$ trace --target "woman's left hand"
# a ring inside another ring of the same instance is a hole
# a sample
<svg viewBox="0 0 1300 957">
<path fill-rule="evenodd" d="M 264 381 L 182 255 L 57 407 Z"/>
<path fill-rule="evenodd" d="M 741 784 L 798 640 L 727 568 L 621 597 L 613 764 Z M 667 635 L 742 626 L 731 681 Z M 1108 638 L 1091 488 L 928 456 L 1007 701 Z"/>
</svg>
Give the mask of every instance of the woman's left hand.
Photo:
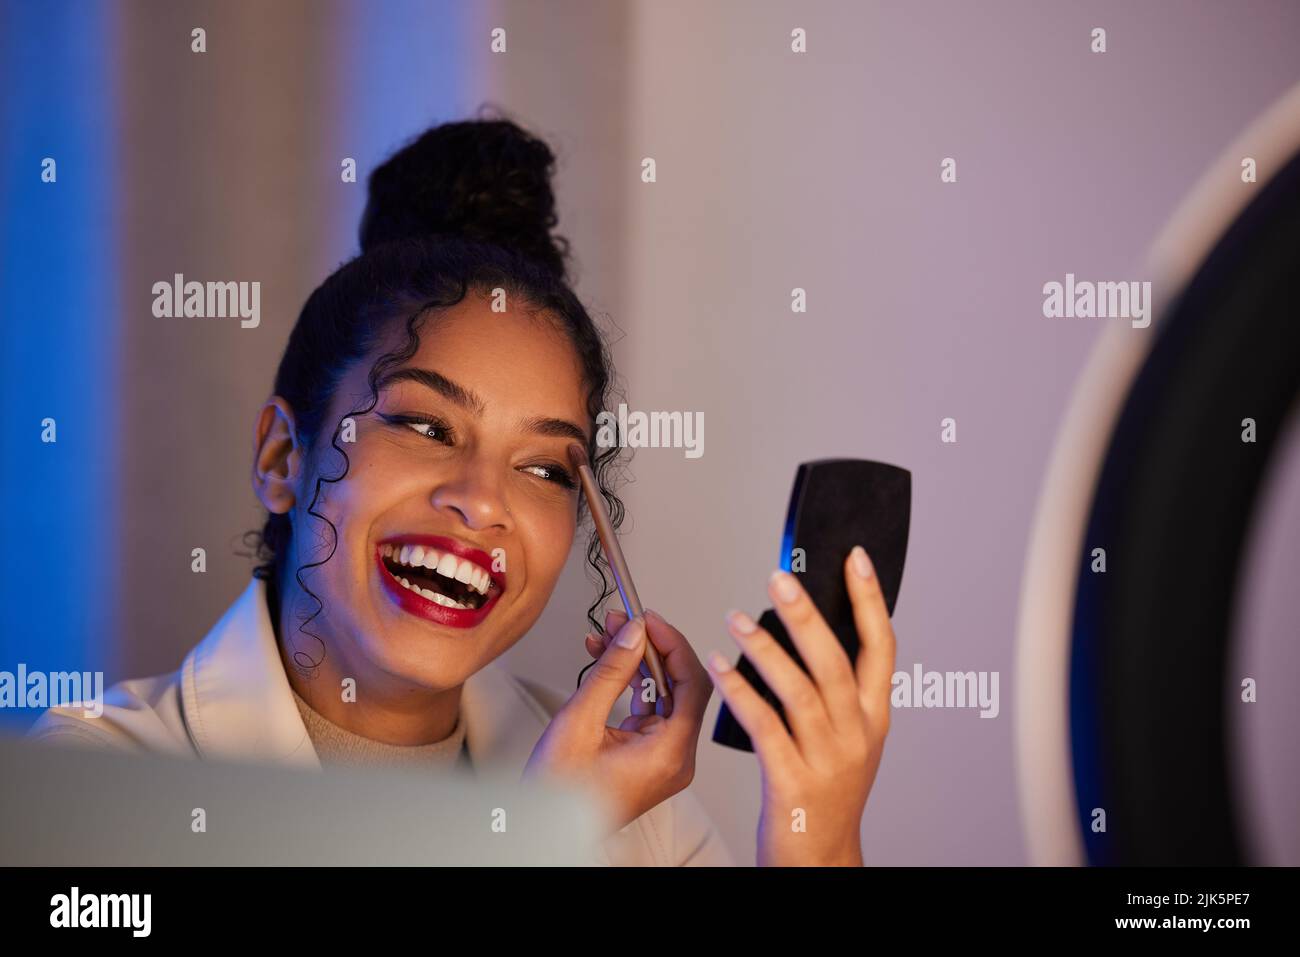
<svg viewBox="0 0 1300 957">
<path fill-rule="evenodd" d="M 709 661 L 710 675 L 737 721 L 749 735 L 761 766 L 762 806 L 757 837 L 758 866 L 825 865 L 861 866 L 861 817 L 879 765 L 890 720 L 890 692 L 895 659 L 895 638 L 879 582 L 864 551 L 856 547 L 846 559 L 843 570 L 861 646 L 854 664 L 794 574 L 777 571 L 768 584 L 774 608 L 809 671 L 805 673 L 768 632 L 740 611 L 727 617 L 731 635 L 781 702 L 791 727 L 725 659 L 716 653 Z"/>
</svg>

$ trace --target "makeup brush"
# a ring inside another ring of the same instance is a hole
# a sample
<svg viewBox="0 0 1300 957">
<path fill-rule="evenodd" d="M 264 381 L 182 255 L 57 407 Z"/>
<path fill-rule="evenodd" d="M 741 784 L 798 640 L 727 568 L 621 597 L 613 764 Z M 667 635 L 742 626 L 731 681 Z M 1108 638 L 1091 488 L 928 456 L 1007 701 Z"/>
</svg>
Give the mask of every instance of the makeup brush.
<svg viewBox="0 0 1300 957">
<path fill-rule="evenodd" d="M 578 473 L 583 491 L 593 518 L 602 547 L 611 567 L 620 596 L 629 619 L 643 614 L 643 609 L 624 556 L 614 531 L 613 525 L 584 450 L 575 442 L 568 447 L 568 455 L 571 463 Z M 657 687 L 658 697 L 670 699 L 670 692 L 661 660 L 647 632 L 644 661 Z M 665 700 L 666 713 L 671 701 Z"/>
</svg>

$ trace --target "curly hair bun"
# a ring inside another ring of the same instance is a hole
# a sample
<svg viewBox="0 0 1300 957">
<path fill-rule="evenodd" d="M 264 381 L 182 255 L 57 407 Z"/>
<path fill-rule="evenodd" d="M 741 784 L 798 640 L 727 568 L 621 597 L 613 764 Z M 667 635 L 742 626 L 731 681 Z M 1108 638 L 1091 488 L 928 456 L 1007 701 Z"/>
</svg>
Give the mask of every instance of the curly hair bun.
<svg viewBox="0 0 1300 957">
<path fill-rule="evenodd" d="M 446 123 L 427 130 L 373 171 L 368 185 L 368 204 L 359 229 L 362 252 L 392 240 L 451 234 L 508 248 L 529 258 L 562 278 L 566 278 L 569 242 L 550 232 L 559 223 L 551 180 L 556 158 L 547 144 L 507 119 L 480 119 Z"/>
</svg>

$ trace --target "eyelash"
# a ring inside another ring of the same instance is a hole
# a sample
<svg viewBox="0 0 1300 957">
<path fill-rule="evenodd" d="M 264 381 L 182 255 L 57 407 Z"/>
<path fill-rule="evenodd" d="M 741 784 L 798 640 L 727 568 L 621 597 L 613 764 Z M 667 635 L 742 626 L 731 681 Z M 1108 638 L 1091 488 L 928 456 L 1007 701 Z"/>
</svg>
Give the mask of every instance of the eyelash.
<svg viewBox="0 0 1300 957">
<path fill-rule="evenodd" d="M 422 432 L 413 427 L 421 425 L 429 427 L 429 431 L 437 430 L 445 433 L 448 440 L 453 439 L 456 434 L 454 428 L 434 416 L 396 415 L 380 415 L 387 423 L 411 429 L 421 436 L 437 441 L 443 441 L 434 438 L 427 432 Z M 551 477 L 545 477 L 542 481 L 547 481 L 567 489 L 576 488 L 576 483 L 570 472 L 559 465 L 547 463 L 523 467 L 529 469 L 543 469 L 551 473 Z"/>
</svg>

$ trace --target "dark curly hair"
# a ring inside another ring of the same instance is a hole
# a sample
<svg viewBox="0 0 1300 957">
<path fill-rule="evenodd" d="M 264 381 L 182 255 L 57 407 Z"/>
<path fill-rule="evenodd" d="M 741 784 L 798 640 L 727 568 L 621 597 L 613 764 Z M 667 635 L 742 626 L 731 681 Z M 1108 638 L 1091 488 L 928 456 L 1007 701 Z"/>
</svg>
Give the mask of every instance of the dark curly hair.
<svg viewBox="0 0 1300 957">
<path fill-rule="evenodd" d="M 548 145 L 506 118 L 455 121 L 429 129 L 374 170 L 369 180 L 369 200 L 359 230 L 362 253 L 339 268 L 310 295 L 292 331 L 275 378 L 274 391 L 293 408 L 299 437 L 309 450 L 325 435 L 343 463 L 335 475 L 318 474 L 306 512 L 328 527 L 332 540 L 326 558 L 297 567 L 294 574 L 299 586 L 316 601 L 316 610 L 301 621 L 298 630 L 325 645 L 307 626 L 324 607 L 303 580 L 303 572 L 328 562 L 338 547 L 338 530 L 316 507 L 324 484 L 342 481 L 351 463 L 338 441 L 343 420 L 373 411 L 383 377 L 416 354 L 424 320 L 462 301 L 472 290 L 489 296 L 494 288 L 504 288 L 508 299 L 552 320 L 566 333 L 580 360 L 592 423 L 609 404 L 615 375 L 605 340 L 567 281 L 568 240 L 550 233 L 558 221 L 550 178 L 556 160 Z M 259 562 L 254 575 L 267 582 L 273 620 L 278 622 L 279 590 L 294 529 L 288 514 L 270 513 L 262 529 L 245 535 Z M 377 348 L 397 321 L 405 324 L 405 343 L 375 360 L 368 374 L 369 400 L 334 423 L 324 419 L 343 372 Z M 587 453 L 615 527 L 622 523 L 624 508 L 611 483 L 621 443 L 598 448 L 595 427 Z M 586 616 L 598 634 L 604 630 L 594 615 L 613 591 L 594 528 L 588 540 L 587 560 L 600 582 L 600 592 Z M 321 661 L 295 650 L 292 659 L 301 668 L 312 671 Z"/>
</svg>

